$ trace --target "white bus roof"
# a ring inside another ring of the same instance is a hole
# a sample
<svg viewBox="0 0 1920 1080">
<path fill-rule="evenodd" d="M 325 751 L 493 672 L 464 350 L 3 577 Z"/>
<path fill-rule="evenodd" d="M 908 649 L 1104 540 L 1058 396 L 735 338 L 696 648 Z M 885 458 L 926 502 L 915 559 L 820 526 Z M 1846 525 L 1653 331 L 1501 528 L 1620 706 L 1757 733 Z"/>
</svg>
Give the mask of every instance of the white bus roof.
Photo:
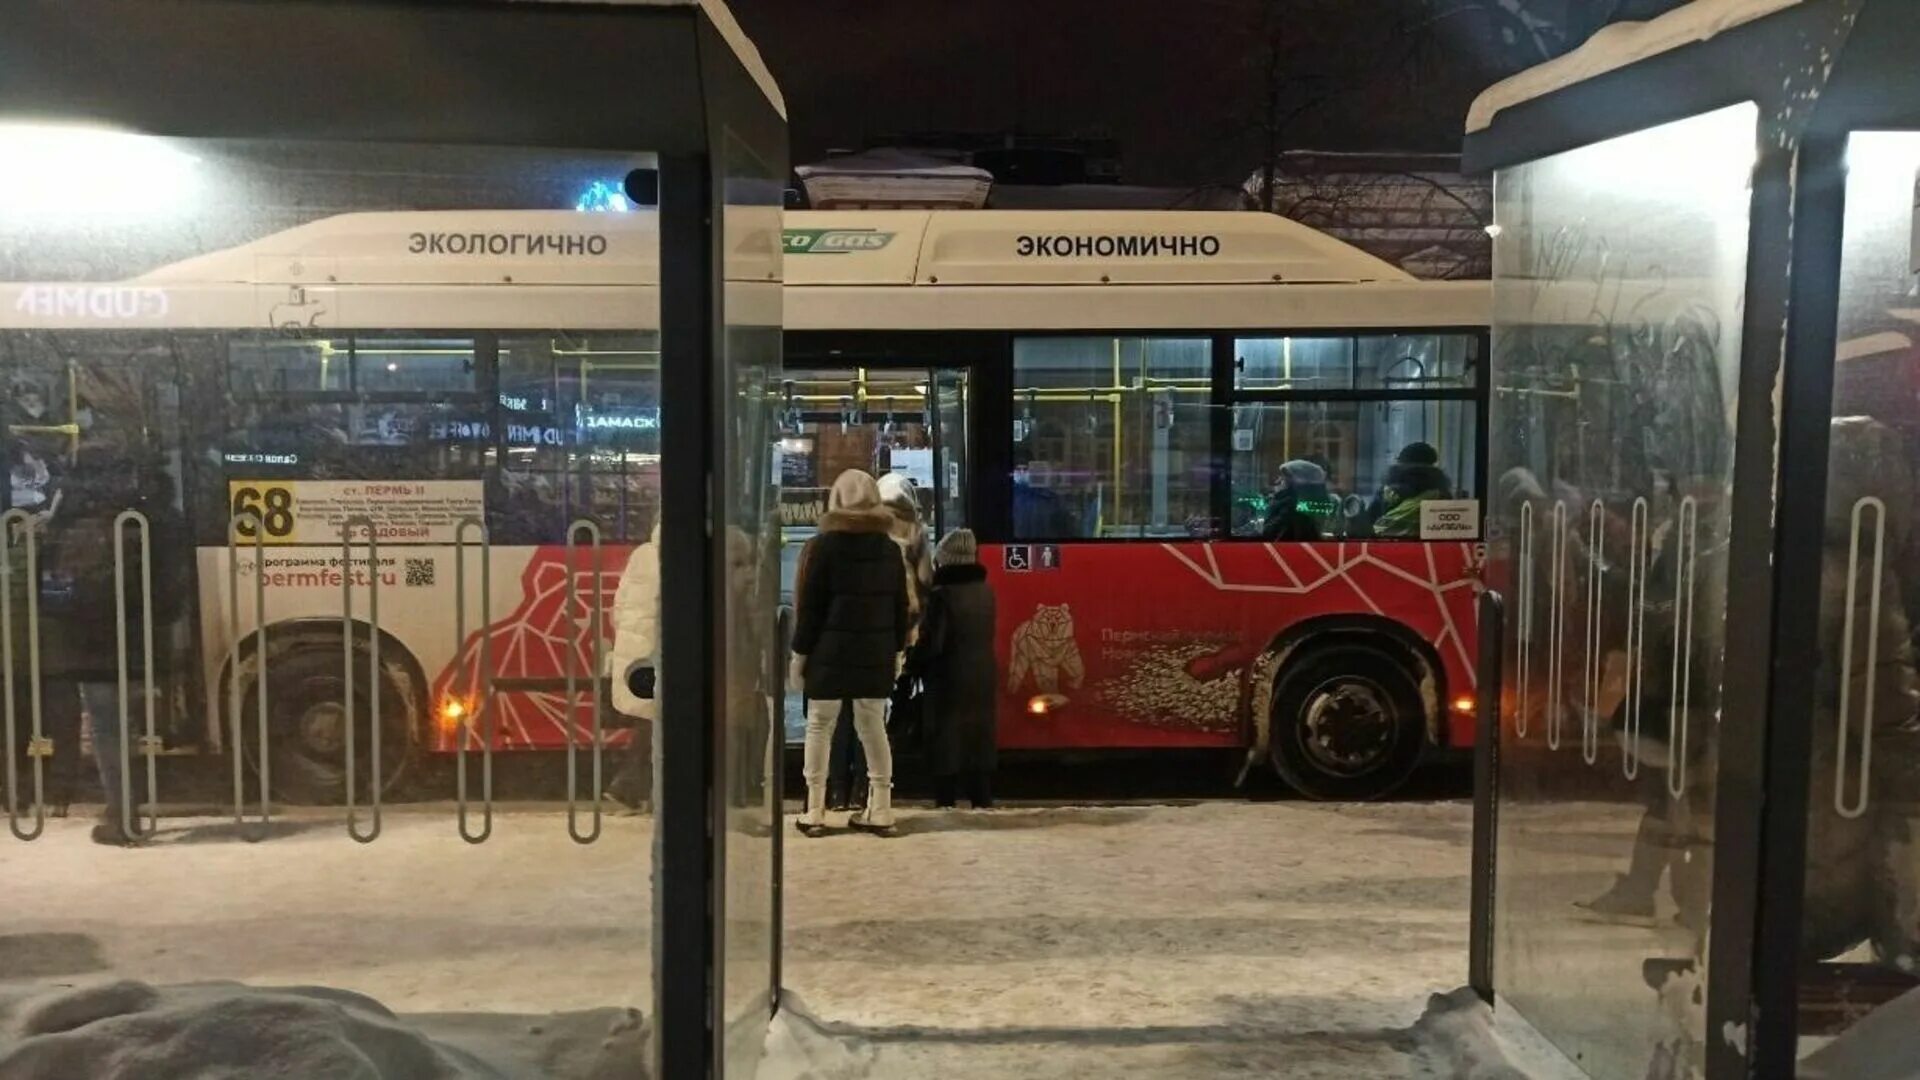
<svg viewBox="0 0 1920 1080">
<path fill-rule="evenodd" d="M 1296 327 L 1486 326 L 1492 297 L 1487 282 L 1426 282 L 1335 238 L 1282 217 L 1248 212 L 1152 211 L 932 211 L 794 211 L 786 215 L 785 326 L 795 330 L 887 329 L 926 330 L 1221 329 Z"/>
<path fill-rule="evenodd" d="M 1315 229 L 1274 215 L 1243 212 L 922 210 L 918 211 L 790 211 L 785 218 L 789 238 L 785 278 L 792 285 L 1036 285 L 1306 283 L 1412 280 L 1404 271 Z"/>
<path fill-rule="evenodd" d="M 803 330 L 925 330 L 1347 328 L 1486 326 L 1492 301 L 1488 282 L 1424 282 L 1311 228 L 1273 216 L 1241 212 L 848 211 L 786 214 L 785 289 L 771 292 L 773 214 L 741 213 L 728 239 L 729 302 L 739 320 Z M 346 213 L 289 229 L 241 246 L 180 261 L 123 282 L 0 284 L 0 328 L 330 328 L 651 329 L 658 303 L 657 217 L 651 212 L 586 214 L 572 211 Z"/>
</svg>

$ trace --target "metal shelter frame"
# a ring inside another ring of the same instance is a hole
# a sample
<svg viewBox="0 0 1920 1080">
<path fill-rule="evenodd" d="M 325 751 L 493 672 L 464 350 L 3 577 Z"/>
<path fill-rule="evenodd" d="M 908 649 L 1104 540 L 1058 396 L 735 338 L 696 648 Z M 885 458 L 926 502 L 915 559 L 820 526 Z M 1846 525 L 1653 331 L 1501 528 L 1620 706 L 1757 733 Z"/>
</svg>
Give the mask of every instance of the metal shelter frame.
<svg viewBox="0 0 1920 1080">
<path fill-rule="evenodd" d="M 731 250 L 727 206 L 740 199 L 744 181 L 729 168 L 745 152 L 777 197 L 787 160 L 785 106 L 724 8 L 713 0 L 585 0 L 535 3 L 492 0 L 17 0 L 0 13 L 0 118 L 94 123 L 160 136 L 653 153 L 659 170 L 640 185 L 657 192 L 660 223 L 661 446 L 663 451 L 661 556 L 663 573 L 661 667 L 678 672 L 657 720 L 656 752 L 669 762 L 656 788 L 655 911 L 632 914 L 653 924 L 655 1004 L 652 1075 L 675 1078 L 719 1075 L 724 1059 L 726 852 L 719 762 L 727 760 L 726 529 L 716 520 L 734 428 L 725 422 L 736 388 L 722 368 L 730 364 L 725 257 Z M 462 526 L 460 566 L 475 558 L 484 577 L 487 537 Z M 769 1016 L 778 1003 L 777 883 L 774 950 L 765 991 Z M 343 550 L 369 544 L 364 523 L 338 538 Z M 377 802 L 363 832 L 355 823 L 355 839 L 372 841 L 380 827 Z M 576 528 L 595 552 L 599 539 L 589 522 Z M 405 57 L 442 60 L 425 69 Z"/>
<path fill-rule="evenodd" d="M 1712 1080 L 1795 1075 L 1802 966 L 1799 961 L 1806 872 L 1814 671 L 1822 644 L 1807 628 L 1817 626 L 1846 192 L 1846 145 L 1854 131 L 1920 130 L 1920 8 L 1907 0 L 1800 0 L 1743 22 L 1502 109 L 1465 140 L 1465 161 L 1472 172 L 1497 171 L 1743 102 L 1759 105 L 1760 123 L 1752 186 L 1738 398 L 1725 645 L 1727 679 L 1722 706 L 1706 1009 L 1707 1076 Z M 1489 694 L 1477 776 L 1472 984 L 1493 1001 L 1495 814 L 1503 705 Z M 1498 599 L 1482 608 L 1484 664 L 1497 672 L 1501 637 L 1483 625 L 1500 613 Z"/>
</svg>

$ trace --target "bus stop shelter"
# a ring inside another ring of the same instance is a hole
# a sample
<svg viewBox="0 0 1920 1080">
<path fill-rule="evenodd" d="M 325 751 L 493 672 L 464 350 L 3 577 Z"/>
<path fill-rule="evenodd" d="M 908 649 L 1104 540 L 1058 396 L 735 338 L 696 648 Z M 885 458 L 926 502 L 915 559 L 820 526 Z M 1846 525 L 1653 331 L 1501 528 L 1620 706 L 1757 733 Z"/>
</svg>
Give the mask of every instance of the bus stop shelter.
<svg viewBox="0 0 1920 1080">
<path fill-rule="evenodd" d="M 1482 720 L 1473 982 L 1503 1016 L 1526 1022 L 1590 1077 L 1890 1076 L 1913 1060 L 1920 870 L 1914 668 L 1916 397 L 1916 168 L 1920 166 L 1920 9 L 1894 0 L 1698 0 L 1650 23 L 1613 26 L 1576 52 L 1494 86 L 1473 108 L 1465 148 L 1470 166 L 1496 176 L 1490 584 L 1505 628 L 1483 637 L 1502 692 Z"/>
<path fill-rule="evenodd" d="M 205 342 L 252 350 L 328 339 L 330 328 L 406 327 L 459 336 L 466 359 L 445 369 L 458 401 L 491 408 L 506 330 L 627 332 L 623 364 L 600 363 L 593 379 L 627 379 L 625 391 L 576 408 L 610 410 L 582 428 L 644 433 L 645 446 L 580 453 L 540 482 L 580 493 L 579 509 L 545 535 L 530 526 L 520 543 L 534 553 L 565 546 L 567 564 L 614 529 L 597 499 L 618 482 L 635 547 L 651 543 L 659 568 L 657 652 L 641 664 L 574 672 L 593 695 L 639 666 L 657 672 L 652 839 L 607 873 L 653 878 L 652 907 L 615 916 L 651 930 L 651 1013 L 644 1018 L 652 1076 L 750 1075 L 777 998 L 777 779 L 768 765 L 778 690 L 777 525 L 766 451 L 779 363 L 780 202 L 787 169 L 784 103 L 758 56 L 720 0 L 589 2 L 246 0 L 27 0 L 0 13 L 0 197 L 13 343 L 23 349 L 104 340 L 120 356 L 171 356 L 181 365 Z M 433 436 L 489 443 L 432 458 L 467 461 L 489 509 L 452 538 L 463 606 L 496 545 L 495 490 L 516 449 L 499 429 L 473 424 Z M 493 817 L 492 787 L 456 711 L 443 714 L 460 746 L 460 836 L 483 852 Z M 195 292 L 142 274 L 288 237 L 234 276 Z M 15 425 L 56 445 L 54 474 L 86 468 L 88 430 L 77 393 L 71 422 Z M 597 788 L 569 802 L 569 828 L 546 850 L 565 852 L 600 835 Z M 380 618 L 404 619 L 403 598 L 368 612 L 351 594 L 333 616 L 384 640 Z M 240 740 L 220 750 L 218 725 L 206 750 L 233 755 L 236 820 L 254 813 Z M 598 720 L 589 747 L 568 737 L 569 768 L 602 779 Z M 353 838 L 379 848 L 378 782 L 373 806 L 347 810 Z M 192 491 L 179 474 L 221 447 L 174 445 L 162 473 Z M 362 402 L 320 373 L 310 407 L 349 410 Z M 391 393 L 395 411 L 449 407 L 440 389 Z M 426 874 L 390 885 L 422 904 L 447 904 Z M 157 400 L 178 412 L 216 406 L 172 385 Z M 293 461 L 227 447 L 227 469 Z M 122 716 L 126 709 L 128 609 L 119 611 Z M 611 619 L 611 584 L 590 589 L 591 619 Z M 611 456 L 643 480 L 611 481 L 590 473 Z M 577 363 L 553 385 L 584 396 L 589 370 Z M 410 565 L 409 584 L 432 582 L 435 554 Z M 202 537 L 201 567 L 237 556 Z M 228 526 L 224 490 L 210 499 L 214 533 Z M 366 548 L 350 519 L 334 550 Z M 6 857 L 30 871 L 36 844 L 19 844 Z M 483 285 L 490 300 L 435 308 Z M 637 948 L 626 962 L 643 985 L 649 959 Z M 271 799 L 260 767 L 257 811 L 264 825 Z M 256 305 L 249 319 L 219 313 L 228 302 Z M 414 363 L 396 347 L 387 374 Z M 112 641 L 114 612 L 95 612 Z M 249 948 L 236 927 L 232 956 Z"/>
</svg>

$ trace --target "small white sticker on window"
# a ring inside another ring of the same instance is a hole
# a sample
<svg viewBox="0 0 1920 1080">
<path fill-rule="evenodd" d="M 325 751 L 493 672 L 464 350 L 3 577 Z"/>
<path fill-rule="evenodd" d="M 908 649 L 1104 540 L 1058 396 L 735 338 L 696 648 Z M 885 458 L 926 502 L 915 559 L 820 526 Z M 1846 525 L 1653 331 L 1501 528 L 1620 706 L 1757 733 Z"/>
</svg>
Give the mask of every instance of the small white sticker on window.
<svg viewBox="0 0 1920 1080">
<path fill-rule="evenodd" d="M 1420 504 L 1420 538 L 1424 540 L 1476 540 L 1479 532 L 1479 503 L 1475 500 L 1427 500 Z"/>
</svg>

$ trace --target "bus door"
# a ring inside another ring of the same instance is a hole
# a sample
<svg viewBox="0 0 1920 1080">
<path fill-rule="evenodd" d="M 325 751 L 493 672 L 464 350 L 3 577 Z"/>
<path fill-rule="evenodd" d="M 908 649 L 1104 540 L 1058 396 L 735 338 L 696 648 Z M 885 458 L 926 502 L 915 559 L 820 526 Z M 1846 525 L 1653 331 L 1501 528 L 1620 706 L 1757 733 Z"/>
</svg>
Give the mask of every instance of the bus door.
<svg viewBox="0 0 1920 1080">
<path fill-rule="evenodd" d="M 145 333 L 8 331 L 0 334 L 0 375 L 6 382 L 0 448 L 9 476 L 6 504 L 14 569 L 11 581 L 16 672 L 22 671 L 27 608 L 22 528 L 31 520 L 38 568 L 38 638 L 44 732 L 53 742 L 56 802 L 62 785 L 77 781 L 83 712 L 95 735 L 120 722 L 119 689 L 124 648 L 133 753 L 177 742 L 176 721 L 187 713 L 177 694 L 193 681 L 175 677 L 190 671 L 191 619 L 185 472 L 190 466 L 182 442 L 183 355 L 193 344 Z M 145 690 L 152 678 L 157 746 L 145 741 Z M 148 670 L 142 626 L 151 618 L 153 667 Z M 122 530 L 125 545 L 116 550 L 115 528 Z M 137 515 L 116 526 L 116 518 L 130 510 Z M 26 680 L 15 679 L 23 698 Z M 116 562 L 124 590 L 116 584 Z"/>
<path fill-rule="evenodd" d="M 809 367 L 812 358 L 789 359 L 784 378 L 779 430 L 773 453 L 781 484 L 782 551 L 782 603 L 792 604 L 799 553 L 827 508 L 829 491 L 840 474 L 857 468 L 880 478 L 895 473 L 911 481 L 929 546 L 954 529 L 971 526 L 966 512 L 971 450 L 970 412 L 972 381 L 969 369 L 890 360 L 866 366 L 831 363 Z M 800 741 L 805 726 L 797 687 L 787 702 L 788 741 Z"/>
</svg>

